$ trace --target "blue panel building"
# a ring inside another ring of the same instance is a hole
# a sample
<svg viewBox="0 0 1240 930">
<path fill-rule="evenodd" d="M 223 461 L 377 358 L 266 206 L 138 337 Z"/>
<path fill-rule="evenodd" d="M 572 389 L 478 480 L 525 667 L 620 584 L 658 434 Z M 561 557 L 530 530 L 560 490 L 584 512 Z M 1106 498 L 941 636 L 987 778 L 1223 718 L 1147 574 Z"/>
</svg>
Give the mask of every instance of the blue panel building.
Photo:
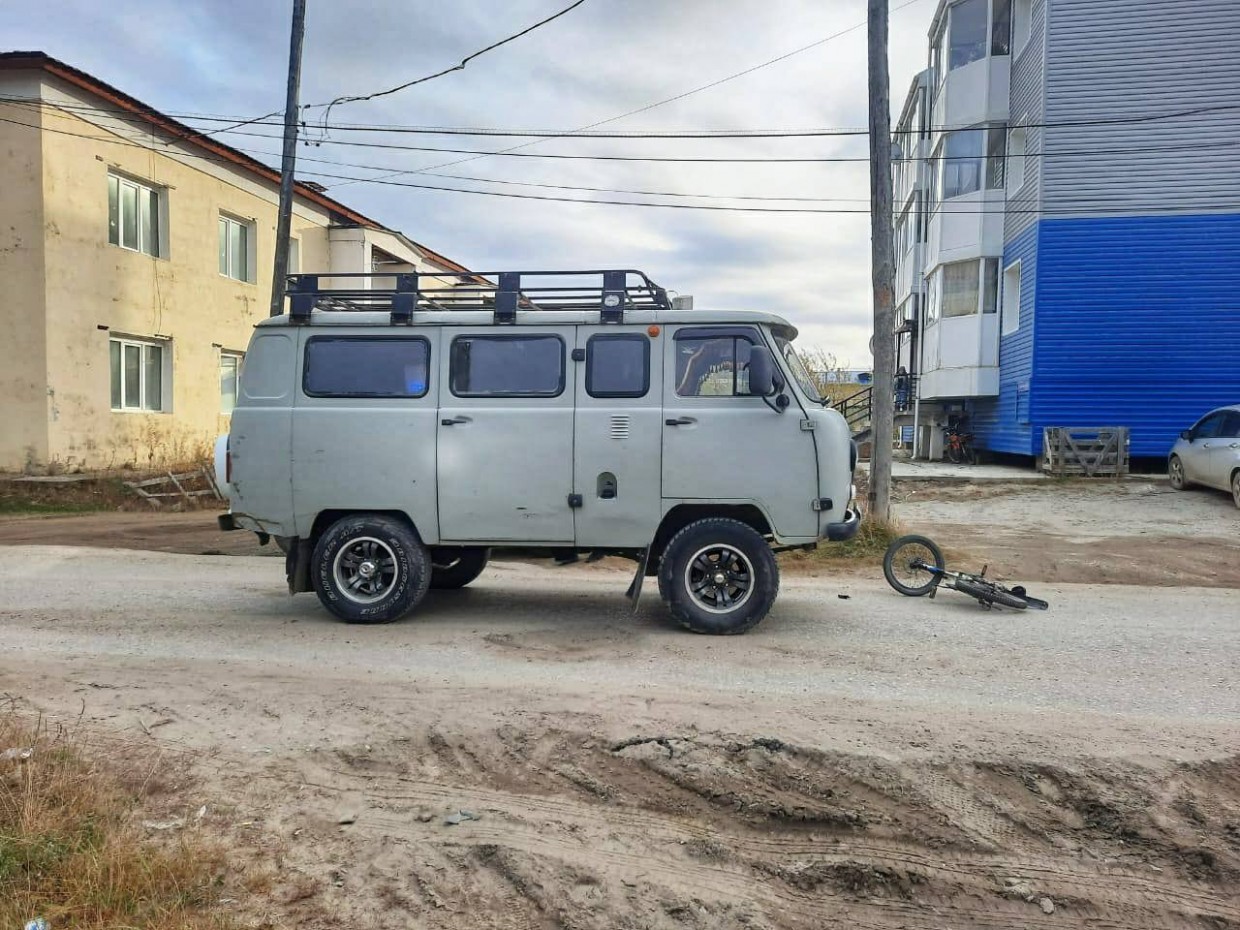
<svg viewBox="0 0 1240 930">
<path fill-rule="evenodd" d="M 900 363 L 918 375 L 919 452 L 936 457 L 941 426 L 952 413 L 968 412 L 980 449 L 1029 456 L 1041 455 L 1043 427 L 1128 426 L 1133 456 L 1165 456 L 1178 433 L 1211 407 L 1240 402 L 1240 66 L 1240 19 L 1235 0 L 942 0 L 931 27 L 929 67 L 914 83 L 894 138 L 907 163 L 896 165 L 897 300 L 901 302 Z"/>
</svg>

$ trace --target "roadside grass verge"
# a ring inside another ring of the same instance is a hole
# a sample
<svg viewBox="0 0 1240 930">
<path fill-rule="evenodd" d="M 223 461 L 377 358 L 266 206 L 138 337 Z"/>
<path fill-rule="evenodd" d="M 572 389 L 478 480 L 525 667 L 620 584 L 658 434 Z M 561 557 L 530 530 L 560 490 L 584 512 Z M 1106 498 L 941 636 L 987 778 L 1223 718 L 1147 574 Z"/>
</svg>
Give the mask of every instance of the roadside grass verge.
<svg viewBox="0 0 1240 930">
<path fill-rule="evenodd" d="M 816 565 L 835 563 L 849 563 L 859 565 L 880 565 L 889 544 L 907 532 L 898 520 L 876 520 L 863 513 L 861 525 L 854 539 L 837 543 L 823 543 L 812 551 L 794 551 L 781 554 L 781 559 L 791 566 L 808 567 Z"/>
<path fill-rule="evenodd" d="M 168 790 L 164 763 L 155 751 L 112 751 L 89 742 L 81 728 L 52 727 L 11 710 L 0 712 L 0 928 L 20 928 L 30 919 L 43 916 L 53 928 L 152 930 L 224 930 L 235 925 L 213 911 L 223 882 L 225 859 L 223 851 L 191 828 L 152 837 L 140 822 L 150 799 Z"/>
</svg>

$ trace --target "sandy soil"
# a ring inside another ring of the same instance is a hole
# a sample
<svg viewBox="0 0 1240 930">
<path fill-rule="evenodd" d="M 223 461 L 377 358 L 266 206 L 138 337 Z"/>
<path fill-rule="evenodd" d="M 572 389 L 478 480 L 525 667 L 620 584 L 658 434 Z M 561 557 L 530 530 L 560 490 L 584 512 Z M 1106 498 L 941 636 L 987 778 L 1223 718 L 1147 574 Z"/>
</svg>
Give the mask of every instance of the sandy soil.
<svg viewBox="0 0 1240 930">
<path fill-rule="evenodd" d="M 0 549 L 0 687 L 55 720 L 80 715 L 123 744 L 157 744 L 183 761 L 194 777 L 174 799 L 186 812 L 209 808 L 195 828 L 226 839 L 235 855 L 229 907 L 245 921 L 279 927 L 554 928 L 1013 928 L 1223 928 L 1240 925 L 1240 692 L 1233 677 L 1240 644 L 1233 591 L 1049 584 L 1050 612 L 1031 616 L 982 610 L 962 597 L 904 600 L 879 582 L 854 577 L 788 578 L 773 615 L 745 638 L 700 638 L 674 630 L 654 597 L 634 617 L 620 596 L 628 577 L 601 565 L 557 569 L 497 564 L 472 589 L 434 595 L 414 618 L 388 627 L 337 625 L 308 594 L 289 599 L 273 560 L 22 545 Z M 269 876 L 261 891 L 245 891 L 239 876 L 257 871 Z"/>
<path fill-rule="evenodd" d="M 1052 481 L 1018 485 L 993 483 L 939 486 L 926 482 L 897 485 L 895 514 L 911 531 L 925 533 L 969 561 L 974 571 L 986 562 L 997 576 L 1027 582 L 1059 582 L 1240 587 L 1240 513 L 1227 494 L 1205 490 L 1174 492 L 1165 480 L 1117 482 Z"/>
</svg>

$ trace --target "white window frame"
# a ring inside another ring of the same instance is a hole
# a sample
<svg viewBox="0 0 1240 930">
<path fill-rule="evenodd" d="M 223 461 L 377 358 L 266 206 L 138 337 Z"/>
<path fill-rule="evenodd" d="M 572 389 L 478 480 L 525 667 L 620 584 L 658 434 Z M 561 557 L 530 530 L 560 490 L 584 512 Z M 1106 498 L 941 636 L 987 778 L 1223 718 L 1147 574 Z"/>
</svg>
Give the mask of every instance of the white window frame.
<svg viewBox="0 0 1240 930">
<path fill-rule="evenodd" d="M 244 283 L 255 283 L 255 233 L 256 225 L 253 220 L 249 220 L 221 211 L 219 217 L 217 234 L 223 238 L 225 248 L 217 257 L 223 259 L 223 267 L 218 268 L 220 276 Z M 245 267 L 238 273 L 234 266 L 235 257 L 231 248 L 231 226 L 239 227 L 243 232 L 243 247 Z"/>
<path fill-rule="evenodd" d="M 171 413 L 171 373 L 172 361 L 170 340 L 145 339 L 119 335 L 109 335 L 109 393 L 110 409 L 116 413 Z M 126 347 L 139 349 L 139 396 L 137 406 L 127 404 L 125 369 Z M 160 350 L 160 395 L 156 406 L 148 406 L 147 383 L 148 353 L 152 348 Z M 111 399 L 111 353 L 113 343 L 120 346 L 119 392 L 120 406 L 113 405 Z"/>
<path fill-rule="evenodd" d="M 163 238 L 166 225 L 166 212 L 165 208 L 166 188 L 152 185 L 134 179 L 117 171 L 109 170 L 107 174 L 109 206 L 109 243 L 127 251 L 145 254 L 155 258 L 164 258 Z M 134 247 L 124 243 L 125 216 L 124 199 L 124 188 L 133 188 L 138 215 L 135 224 L 137 243 Z M 116 238 L 112 240 L 111 231 L 112 216 L 111 187 L 114 181 L 117 187 L 115 224 Z M 151 203 L 154 199 L 154 214 L 151 213 Z M 144 224 L 144 217 L 148 222 Z"/>
<path fill-rule="evenodd" d="M 1013 59 L 1019 56 L 1028 45 L 1032 37 L 1034 0 L 1013 0 L 1011 14 L 1012 32 L 1011 41 L 1012 55 Z"/>
<path fill-rule="evenodd" d="M 235 408 L 240 392 L 240 380 L 245 353 L 233 350 L 221 349 L 219 355 L 220 399 L 220 409 L 221 415 L 230 416 Z M 224 370 L 226 366 L 226 361 L 231 363 L 234 369 L 233 375 L 234 383 L 234 394 L 231 407 L 227 407 L 223 387 Z"/>
<path fill-rule="evenodd" d="M 1018 331 L 1020 327 L 1021 301 L 1023 286 L 1022 261 L 1018 259 L 1003 270 L 1001 289 L 1001 335 L 1006 336 Z M 1009 287 L 1013 272 L 1015 272 L 1015 288 Z"/>
<path fill-rule="evenodd" d="M 1006 182 L 1005 189 L 1009 195 L 1019 192 L 1024 186 L 1027 180 L 1026 164 L 1027 160 L 1028 128 L 1024 125 L 1018 125 L 1009 129 L 1007 144 Z M 1028 122 L 1027 114 L 1021 122 Z"/>
</svg>

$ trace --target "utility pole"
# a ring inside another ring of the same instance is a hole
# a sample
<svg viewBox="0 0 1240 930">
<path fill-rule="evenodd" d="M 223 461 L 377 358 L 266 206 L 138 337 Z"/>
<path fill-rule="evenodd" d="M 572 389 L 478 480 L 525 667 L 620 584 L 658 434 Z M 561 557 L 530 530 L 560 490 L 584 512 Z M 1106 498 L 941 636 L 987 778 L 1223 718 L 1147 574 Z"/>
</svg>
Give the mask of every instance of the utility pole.
<svg viewBox="0 0 1240 930">
<path fill-rule="evenodd" d="M 888 0 L 868 0 L 868 46 L 869 132 L 871 182 L 872 270 L 873 300 L 873 377 L 871 419 L 872 450 L 869 475 L 868 510 L 871 519 L 889 521 L 894 413 L 894 374 L 893 300 L 894 256 L 892 198 L 890 99 L 888 61 Z"/>
<path fill-rule="evenodd" d="M 283 311 L 288 260 L 293 195 L 300 77 L 305 14 L 305 0 L 293 0 L 293 15 L 291 33 L 286 104 L 285 109 L 280 193 L 270 312 L 270 316 L 279 316 Z"/>
</svg>

